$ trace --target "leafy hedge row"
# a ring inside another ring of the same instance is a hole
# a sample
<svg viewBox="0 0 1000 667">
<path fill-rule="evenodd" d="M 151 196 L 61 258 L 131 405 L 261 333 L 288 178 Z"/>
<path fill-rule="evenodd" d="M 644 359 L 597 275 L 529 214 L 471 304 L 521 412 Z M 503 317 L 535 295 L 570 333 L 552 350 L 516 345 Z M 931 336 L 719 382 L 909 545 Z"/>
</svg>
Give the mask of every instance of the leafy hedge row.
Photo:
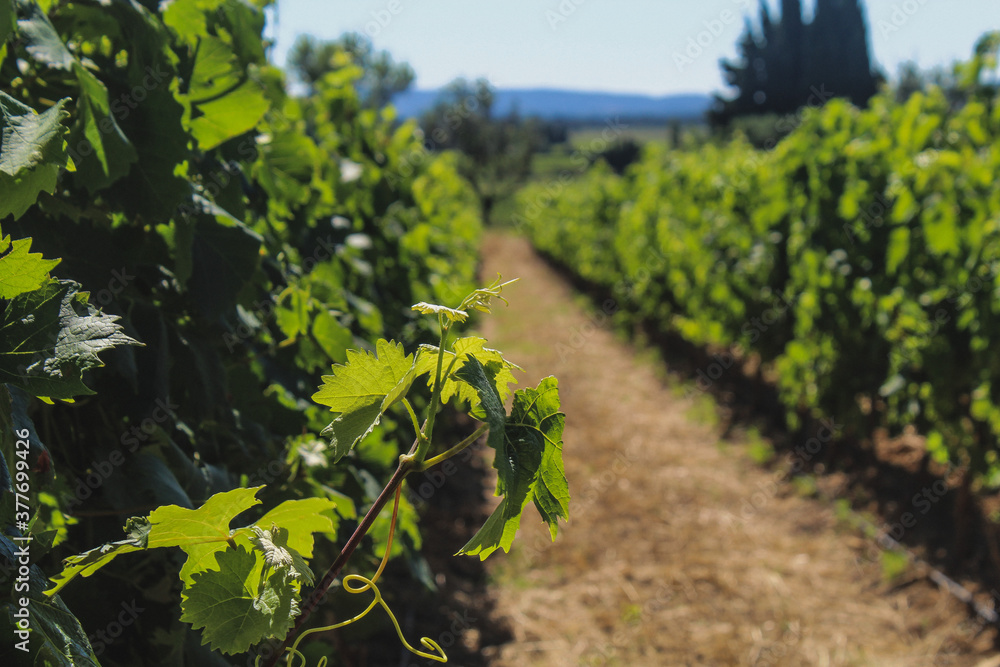
<svg viewBox="0 0 1000 667">
<path fill-rule="evenodd" d="M 53 600 L 42 597 L 45 575 L 59 571 L 59 558 L 120 537 L 125 518 L 171 504 L 192 509 L 216 492 L 265 484 L 263 507 L 311 495 L 334 500 L 333 525 L 370 501 L 399 452 L 395 424 L 386 418 L 370 445 L 343 465 L 328 469 L 319 433 L 330 419 L 309 399 L 330 363 L 346 361 L 346 351 L 387 335 L 412 345 L 437 340 L 409 305 L 421 301 L 452 303 L 472 289 L 480 224 L 476 200 L 448 156 L 428 157 L 412 123 L 397 125 L 392 110 L 363 110 L 353 84 L 362 74 L 346 57 L 307 100 L 286 94 L 283 73 L 268 63 L 262 35 L 267 0 L 98 1 L 0 0 L 0 220 L 3 230 L 0 258 L 0 423 L 4 470 L 0 471 L 0 592 L 6 637 L 12 636 L 19 595 L 14 537 L 32 533 L 31 624 L 30 654 L 35 664 L 226 664 L 180 621 L 176 554 L 144 553 L 72 584 Z M 405 500 L 400 525 L 404 535 L 392 547 L 419 561 L 420 536 Z M 15 528 L 15 485 L 24 467 L 31 529 Z M 382 554 L 388 520 L 376 526 L 374 551 Z M 31 444 L 21 469 L 16 434 Z M 24 658 L 5 641 L 2 660 Z M 123 606 L 141 610 L 119 624 Z"/>
<path fill-rule="evenodd" d="M 536 246 L 590 281 L 615 290 L 625 311 L 679 333 L 694 343 L 735 346 L 757 354 L 773 369 L 792 426 L 805 414 L 835 419 L 848 436 L 866 437 L 879 424 L 897 432 L 910 423 L 927 435 L 927 447 L 935 459 L 968 466 L 992 487 L 1000 485 L 997 438 L 1000 434 L 1000 205 L 1000 97 L 983 74 L 995 66 L 1000 33 L 983 37 L 972 60 L 958 68 L 968 101 L 954 109 L 939 90 L 915 95 L 902 105 L 882 94 L 864 111 L 838 100 L 803 112 L 798 128 L 771 152 L 756 151 L 742 140 L 692 151 L 652 150 L 621 179 L 597 168 L 571 184 L 541 184 L 521 192 L 517 222 L 527 228 Z"/>
</svg>

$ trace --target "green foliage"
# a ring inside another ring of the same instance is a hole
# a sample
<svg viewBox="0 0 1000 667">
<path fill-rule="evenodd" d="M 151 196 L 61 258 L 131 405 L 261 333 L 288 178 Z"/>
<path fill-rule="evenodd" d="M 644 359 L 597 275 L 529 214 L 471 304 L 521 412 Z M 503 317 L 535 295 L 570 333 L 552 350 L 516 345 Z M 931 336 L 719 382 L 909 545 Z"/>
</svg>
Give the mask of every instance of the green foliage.
<svg viewBox="0 0 1000 667">
<path fill-rule="evenodd" d="M 325 77 L 354 68 L 360 68 L 362 74 L 356 85 L 363 106 L 377 109 L 389 104 L 393 96 L 408 89 L 415 78 L 415 73 L 407 63 L 396 63 L 388 52 L 375 50 L 370 39 L 358 33 L 347 33 L 335 41 L 322 42 L 309 35 L 300 35 L 293 45 L 288 57 L 289 68 L 298 79 L 314 90 L 318 88 Z"/>
<path fill-rule="evenodd" d="M 13 297 L 0 317 L 0 374 L 0 380 L 22 389 L 35 396 L 68 399 L 77 395 L 94 393 L 82 381 L 83 371 L 103 365 L 97 353 L 117 346 L 138 344 L 135 340 L 124 334 L 116 316 L 105 315 L 87 303 L 87 294 L 78 291 L 79 285 L 69 281 L 48 281 L 41 287 L 29 292 L 22 292 Z M 0 283 L 10 284 L 19 277 L 17 273 L 0 274 Z M 17 264 L 0 266 L 0 270 L 17 272 Z"/>
<path fill-rule="evenodd" d="M 217 567 L 198 573 L 182 604 L 183 612 L 181 619 L 197 629 L 204 628 L 203 636 L 213 649 L 229 654 L 244 652 L 263 638 L 284 636 L 298 613 L 293 587 L 286 575 L 276 569 L 269 574 L 264 571 L 265 562 L 258 554 L 241 547 L 219 551 L 215 556 Z"/>
<path fill-rule="evenodd" d="M 323 376 L 324 385 L 313 396 L 313 400 L 341 414 L 323 431 L 323 435 L 330 435 L 334 463 L 338 461 L 374 429 L 385 411 L 405 396 L 414 380 L 414 355 L 405 356 L 401 345 L 394 345 L 381 339 L 377 343 L 377 357 L 369 353 L 348 350 L 346 364 L 334 367 L 333 375 Z"/>
<path fill-rule="evenodd" d="M 496 451 L 493 466 L 498 472 L 496 495 L 504 497 L 486 523 L 459 552 L 485 559 L 498 548 L 509 551 L 519 526 L 522 512 L 528 501 L 533 500 L 542 518 L 549 526 L 552 538 L 556 538 L 558 518 L 568 519 L 569 492 L 562 461 L 562 436 L 565 420 L 559 409 L 557 381 L 550 377 L 542 381 L 536 389 L 523 389 L 515 392 L 511 415 L 507 415 L 496 389 L 496 375 L 504 366 L 494 361 L 485 366 L 475 357 L 471 357 L 454 376 L 472 386 L 478 392 L 490 429 L 488 444 Z"/>
<path fill-rule="evenodd" d="M 509 385 L 518 383 L 512 371 L 522 369 L 503 358 L 499 351 L 486 347 L 487 340 L 476 336 L 457 339 L 450 350 L 444 352 L 444 368 L 463 368 L 470 358 L 475 358 L 494 369 L 493 385 L 502 404 L 510 394 Z M 479 395 L 474 385 L 456 380 L 454 375 L 446 375 L 443 379 L 440 398 L 446 403 L 456 396 L 458 402 L 469 405 L 474 409 L 479 402 Z M 434 369 L 437 361 L 437 346 L 424 346 L 417 360 L 417 375 L 429 374 L 428 385 L 432 391 L 436 388 Z"/>
<path fill-rule="evenodd" d="M 203 642 L 226 654 L 243 652 L 267 637 L 284 637 L 299 613 L 298 593 L 302 584 L 311 585 L 315 577 L 305 558 L 313 554 L 313 533 L 336 536 L 336 526 L 328 515 L 341 504 L 334 500 L 315 498 L 286 501 L 249 526 L 230 528 L 235 518 L 258 504 L 258 488 L 239 488 L 213 495 L 197 510 L 170 505 L 157 508 L 146 518 L 131 518 L 124 528 L 128 537 L 64 560 L 64 568 L 45 595 L 53 597 L 77 576 L 90 577 L 118 556 L 158 548 L 179 547 L 187 556 L 179 575 L 183 585 L 181 619 L 202 631 Z M 400 457 L 400 467 L 390 484 L 399 485 L 407 473 L 441 462 L 475 441 L 481 430 L 433 459 L 425 460 L 431 444 L 433 419 L 446 382 L 469 385 L 480 397 L 472 415 L 484 414 L 489 430 L 488 444 L 496 450 L 494 466 L 498 471 L 497 495 L 504 495 L 499 508 L 460 553 L 478 554 L 483 559 L 498 548 L 509 550 L 519 526 L 523 508 L 532 499 L 555 540 L 559 518 L 568 519 L 569 490 L 562 463 L 562 436 L 565 420 L 560 408 L 556 379 L 547 377 L 537 388 L 515 391 L 512 412 L 507 416 L 498 388 L 498 376 L 509 377 L 511 366 L 495 351 L 482 346 L 483 339 L 465 338 L 460 348 L 421 351 L 437 359 L 431 411 L 422 428 L 413 420 L 420 449 Z M 401 345 L 381 339 L 376 344 L 378 356 L 349 350 L 346 363 L 335 367 L 313 399 L 341 414 L 333 425 L 333 455 L 339 460 L 370 433 L 381 414 L 406 397 L 418 372 L 414 355 L 405 356 Z M 472 292 L 461 306 L 489 312 L 491 298 L 500 297 L 501 283 Z M 428 309 L 438 316 L 444 342 L 452 322 L 439 307 Z M 351 446 L 342 451 L 338 438 L 352 426 L 337 423 L 362 423 L 351 434 Z M 365 587 L 348 591 L 376 590 L 376 603 L 382 599 L 372 579 L 362 578 Z M 344 549 L 348 558 L 364 533 L 355 533 Z M 446 353 L 453 358 L 445 374 L 440 373 Z M 382 508 L 376 504 L 368 512 L 373 518 Z M 455 371 L 454 360 L 465 358 L 463 365 Z M 387 536 L 385 560 L 390 554 Z M 389 485 L 379 498 L 387 498 Z"/>
<path fill-rule="evenodd" d="M 43 191 L 52 193 L 59 170 L 66 165 L 65 136 L 68 129 L 61 123 L 69 114 L 63 110 L 64 100 L 40 114 L 0 90 L 0 143 L 5 148 L 0 155 L 0 219 L 12 214 L 16 218 L 21 216 Z"/>
<path fill-rule="evenodd" d="M 454 150 L 460 155 L 459 169 L 474 189 L 479 199 L 484 221 L 490 223 L 490 214 L 496 202 L 511 195 L 530 173 L 533 156 L 542 143 L 541 131 L 534 122 L 524 122 L 513 114 L 505 118 L 496 117 L 493 110 L 494 91 L 484 78 L 472 83 L 460 78 L 449 85 L 446 97 L 421 118 L 420 124 L 429 146 L 436 150 Z"/>
<path fill-rule="evenodd" d="M 529 232 L 536 246 L 582 278 L 609 290 L 621 315 L 674 331 L 696 344 L 741 348 L 773 370 L 789 424 L 795 427 L 806 416 L 832 419 L 847 438 L 866 438 L 876 426 L 895 434 L 912 425 L 927 436 L 927 453 L 939 461 L 972 468 L 981 485 L 995 485 L 1000 431 L 1000 348 L 992 342 L 997 331 L 1000 248 L 1000 199 L 995 184 L 1000 164 L 1000 105 L 988 73 L 996 40 L 986 36 L 978 47 L 966 104 L 955 108 L 939 88 L 913 95 L 901 105 L 888 94 L 874 98 L 864 111 L 838 99 L 803 114 L 797 127 L 770 152 L 756 151 L 742 139 L 697 150 L 652 151 L 622 179 L 596 167 L 554 197 L 544 184 L 524 190 L 519 197 L 519 225 Z"/>
<path fill-rule="evenodd" d="M 0 241 L 0 298 L 11 299 L 21 294 L 39 289 L 49 278 L 49 271 L 58 264 L 59 260 L 45 260 L 40 253 L 30 253 L 31 239 L 20 239 L 12 242 L 9 236 Z"/>
<path fill-rule="evenodd" d="M 258 499 L 275 510 L 225 540 L 233 515 L 223 507 L 180 547 L 186 554 L 182 584 L 209 583 L 222 555 L 240 546 L 257 559 L 271 548 L 249 542 L 255 531 L 288 530 L 287 553 L 333 560 L 331 544 L 313 545 L 312 532 L 336 536 L 338 511 L 345 517 L 375 499 L 371 483 L 413 439 L 395 420 L 372 420 L 371 446 L 329 467 L 325 444 L 315 437 L 329 421 L 324 408 L 308 401 L 324 369 L 391 332 L 411 350 L 438 340 L 435 325 L 410 309 L 415 302 L 452 303 L 472 288 L 481 223 L 475 198 L 450 156 L 426 157 L 414 123 L 397 124 L 391 110 L 365 108 L 356 85 L 365 72 L 352 66 L 318 82 L 310 98 L 289 97 L 283 74 L 265 60 L 263 2 L 180 0 L 168 3 L 46 3 L 0 0 L 0 39 L 17 32 L 0 47 L 0 222 L 0 298 L 6 300 L 0 328 L 0 422 L 29 430 L 34 543 L 55 529 L 61 540 L 39 563 L 52 575 L 72 553 L 65 576 L 86 573 L 49 600 L 80 611 L 84 637 L 125 600 L 137 599 L 148 609 L 141 632 L 105 648 L 104 664 L 176 664 L 180 659 L 207 662 L 219 658 L 200 646 L 205 634 L 178 622 L 180 597 L 161 593 L 178 584 L 165 521 L 191 522 L 189 514 L 229 493 L 268 484 Z M 134 513 L 146 507 L 152 527 L 120 539 L 120 516 Z M 272 600 L 267 580 L 247 585 L 264 609 L 292 608 L 290 599 Z M 412 538 L 393 550 L 421 566 Z M 1 438 L 6 472 L 15 471 L 14 446 Z M 50 404 L 30 398 L 69 399 L 96 391 L 83 402 Z M 141 581 L 117 572 L 124 561 L 145 574 Z M 1 517 L 10 522 L 10 494 L 4 491 Z M 89 554 L 99 540 L 111 545 Z"/>
<path fill-rule="evenodd" d="M 157 548 L 180 547 L 187 557 L 179 575 L 184 587 L 181 619 L 198 629 L 204 628 L 203 639 L 213 648 L 229 654 L 241 652 L 267 637 L 282 637 L 298 614 L 298 594 L 301 584 L 312 584 L 313 575 L 304 558 L 312 555 L 314 533 L 336 535 L 335 525 L 326 514 L 338 506 L 329 499 L 311 498 L 284 502 L 252 525 L 236 529 L 229 528 L 235 517 L 261 502 L 255 497 L 262 487 L 238 489 L 214 495 L 197 511 L 170 505 L 160 507 L 144 519 L 130 519 L 125 528 L 128 539 L 106 544 L 66 560 L 64 570 L 52 580 L 57 584 L 44 594 L 54 597 L 77 576 L 90 577 L 119 555 Z"/>
<path fill-rule="evenodd" d="M 883 550 L 880 555 L 881 567 L 881 575 L 884 582 L 889 583 L 894 583 L 908 572 L 910 564 L 910 559 L 907 553 L 895 550 Z"/>
</svg>

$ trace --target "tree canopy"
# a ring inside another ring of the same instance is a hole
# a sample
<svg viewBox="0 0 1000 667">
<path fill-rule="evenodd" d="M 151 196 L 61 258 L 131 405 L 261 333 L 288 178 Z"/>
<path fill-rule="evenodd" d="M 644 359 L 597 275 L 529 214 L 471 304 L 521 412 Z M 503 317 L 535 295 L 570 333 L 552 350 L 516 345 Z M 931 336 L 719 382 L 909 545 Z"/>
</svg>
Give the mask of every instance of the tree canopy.
<svg viewBox="0 0 1000 667">
<path fill-rule="evenodd" d="M 801 0 L 782 0 L 780 17 L 773 17 L 766 3 L 761 1 L 757 26 L 748 18 L 738 46 L 740 57 L 738 61 L 724 60 L 721 64 L 727 85 L 738 89 L 734 98 L 717 95 L 710 117 L 714 124 L 726 124 L 735 117 L 753 114 L 772 113 L 784 114 L 793 112 L 803 106 L 821 104 L 834 97 L 843 97 L 862 107 L 875 94 L 882 75 L 874 69 L 869 49 L 867 25 L 861 0 L 817 0 L 813 20 L 807 24 L 803 20 Z"/>
<path fill-rule="evenodd" d="M 294 44 L 288 58 L 289 67 L 298 79 L 309 87 L 310 94 L 315 92 L 317 83 L 326 75 L 350 65 L 359 66 L 363 71 L 362 77 L 354 83 L 364 107 L 380 108 L 388 104 L 394 95 L 409 88 L 416 76 L 408 63 L 396 63 L 388 52 L 375 50 L 370 39 L 357 33 L 347 33 L 335 41 L 321 41 L 310 35 L 301 35 Z"/>
<path fill-rule="evenodd" d="M 472 185 L 480 199 L 484 221 L 488 221 L 495 202 L 511 194 L 530 172 L 532 157 L 543 142 L 543 132 L 536 119 L 522 120 L 515 112 L 499 119 L 494 112 L 494 91 L 486 80 L 480 79 L 475 82 L 459 79 L 450 84 L 444 96 L 420 121 L 428 146 L 435 150 L 455 150 L 460 154 L 459 171 Z"/>
</svg>

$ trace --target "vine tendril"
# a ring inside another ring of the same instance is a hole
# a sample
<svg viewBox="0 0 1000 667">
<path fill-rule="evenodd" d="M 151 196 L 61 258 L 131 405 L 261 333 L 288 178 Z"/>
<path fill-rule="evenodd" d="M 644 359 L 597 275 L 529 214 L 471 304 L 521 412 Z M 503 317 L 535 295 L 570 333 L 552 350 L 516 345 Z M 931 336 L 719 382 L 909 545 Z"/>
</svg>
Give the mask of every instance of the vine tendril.
<svg viewBox="0 0 1000 667">
<path fill-rule="evenodd" d="M 296 657 L 302 660 L 301 667 L 306 667 L 306 657 L 297 649 L 300 642 L 310 634 L 329 631 L 346 626 L 362 619 L 378 605 L 383 608 L 391 621 L 402 644 L 408 651 L 423 658 L 443 663 L 448 661 L 447 655 L 437 642 L 427 637 L 421 637 L 420 642 L 422 647 L 433 653 L 420 650 L 409 644 L 404 635 L 397 619 L 384 599 L 376 583 L 383 571 L 389 559 L 397 520 L 401 490 L 401 485 L 396 489 L 392 516 L 388 536 L 385 554 L 375 574 L 370 578 L 355 574 L 346 575 L 342 583 L 344 590 L 355 595 L 372 590 L 375 597 L 366 609 L 351 619 L 329 626 L 314 628 L 301 632 L 294 642 L 287 650 L 290 655 L 289 667 L 294 667 Z M 326 667 L 328 661 L 324 655 L 316 667 Z M 361 584 L 358 586 L 351 586 L 356 582 Z"/>
</svg>

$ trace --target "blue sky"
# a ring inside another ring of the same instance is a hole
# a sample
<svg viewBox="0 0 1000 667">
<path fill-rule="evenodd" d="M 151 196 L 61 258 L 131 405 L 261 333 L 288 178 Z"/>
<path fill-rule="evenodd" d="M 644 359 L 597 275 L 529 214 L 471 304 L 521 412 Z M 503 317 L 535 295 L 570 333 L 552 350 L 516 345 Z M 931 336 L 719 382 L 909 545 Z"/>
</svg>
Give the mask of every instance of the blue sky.
<svg viewBox="0 0 1000 667">
<path fill-rule="evenodd" d="M 437 88 L 460 76 L 471 78 L 485 77 L 497 88 L 540 87 L 657 94 L 722 90 L 718 59 L 736 56 L 735 45 L 743 29 L 743 15 L 757 12 L 758 0 L 341 0 L 278 0 L 277 21 L 268 27 L 268 34 L 277 40 L 273 58 L 281 65 L 296 36 L 305 33 L 332 39 L 349 30 L 369 34 L 377 48 L 389 50 L 397 60 L 409 61 L 417 73 L 416 88 Z M 892 77 L 901 61 L 916 60 L 923 68 L 967 58 L 977 38 L 987 31 L 1000 29 L 1000 4 L 995 0 L 867 0 L 869 35 L 876 61 Z M 807 16 L 814 3 L 804 0 Z"/>
</svg>

